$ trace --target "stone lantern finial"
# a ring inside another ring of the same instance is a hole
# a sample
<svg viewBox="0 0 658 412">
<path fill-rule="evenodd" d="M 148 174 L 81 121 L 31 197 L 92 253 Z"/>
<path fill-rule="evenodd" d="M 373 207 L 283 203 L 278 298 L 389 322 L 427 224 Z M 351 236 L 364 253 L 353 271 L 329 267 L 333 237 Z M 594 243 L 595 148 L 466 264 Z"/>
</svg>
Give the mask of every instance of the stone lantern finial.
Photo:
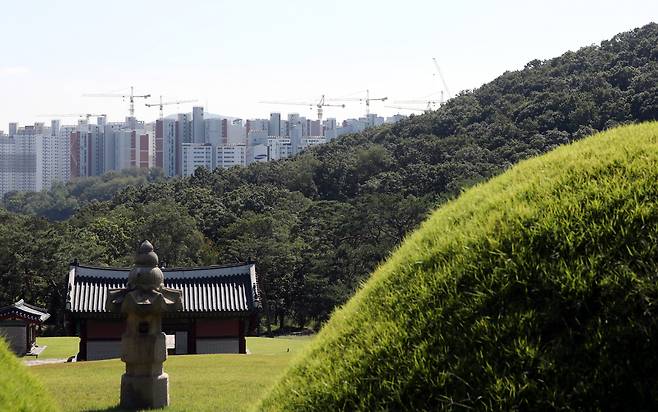
<svg viewBox="0 0 658 412">
<path fill-rule="evenodd" d="M 157 255 L 154 251 L 152 244 L 146 239 L 140 246 L 135 259 L 135 266 L 130 272 L 127 286 L 132 289 L 137 288 L 143 291 L 152 290 L 160 290 L 164 289 L 164 276 L 158 265 L 159 260 Z"/>
<path fill-rule="evenodd" d="M 154 250 L 153 246 L 148 240 L 144 240 L 141 244 L 138 250 L 135 261 L 136 266 L 141 266 L 154 267 L 158 266 L 158 257 Z"/>
<path fill-rule="evenodd" d="M 158 258 L 151 243 L 146 240 L 139 247 L 134 266 L 129 273 L 126 288 L 109 290 L 105 308 L 110 312 L 120 313 L 126 316 L 126 329 L 122 337 L 122 361 L 126 363 L 126 373 L 122 376 L 121 387 L 121 406 L 130 409 L 155 408 L 163 407 L 169 405 L 168 384 L 168 376 L 163 370 L 163 362 L 167 358 L 165 334 L 161 331 L 161 320 L 164 312 L 182 310 L 182 291 L 164 287 L 164 274 L 158 266 Z"/>
</svg>

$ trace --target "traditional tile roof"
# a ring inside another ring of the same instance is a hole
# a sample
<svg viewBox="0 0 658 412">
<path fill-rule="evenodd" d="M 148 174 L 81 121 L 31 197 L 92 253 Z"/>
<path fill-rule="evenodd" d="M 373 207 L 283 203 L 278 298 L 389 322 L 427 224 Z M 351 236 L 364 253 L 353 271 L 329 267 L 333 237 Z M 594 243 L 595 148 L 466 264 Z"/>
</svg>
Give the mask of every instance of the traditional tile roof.
<svg viewBox="0 0 658 412">
<path fill-rule="evenodd" d="M 163 268 L 165 287 L 183 290 L 183 312 L 222 312 L 231 313 L 252 311 L 259 306 L 255 264 L 241 264 L 239 265 L 214 266 L 195 268 Z M 105 303 L 108 290 L 125 287 L 130 268 L 108 268 L 78 265 L 70 266 L 66 309 L 73 313 L 105 313 Z"/>
<path fill-rule="evenodd" d="M 25 303 L 23 299 L 22 299 L 17 302 L 8 306 L 0 308 L 0 319 L 9 319 L 16 318 L 38 323 L 43 322 L 49 318 L 50 316 L 45 309 Z"/>
</svg>

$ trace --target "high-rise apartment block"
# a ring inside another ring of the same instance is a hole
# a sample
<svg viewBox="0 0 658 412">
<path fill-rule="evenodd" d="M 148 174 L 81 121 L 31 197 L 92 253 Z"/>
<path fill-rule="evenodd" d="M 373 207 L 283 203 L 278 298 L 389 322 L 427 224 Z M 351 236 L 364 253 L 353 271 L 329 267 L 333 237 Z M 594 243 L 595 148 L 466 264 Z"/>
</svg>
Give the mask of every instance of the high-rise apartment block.
<svg viewBox="0 0 658 412">
<path fill-rule="evenodd" d="M 40 191 L 43 187 L 43 182 L 40 178 L 43 166 L 43 153 L 41 149 L 40 141 L 35 135 L 15 136 L 0 137 L 0 195 L 13 191 Z"/>
<path fill-rule="evenodd" d="M 246 166 L 246 146 L 242 145 L 221 145 L 216 147 L 215 152 L 215 162 L 214 167 L 227 169 L 236 166 Z"/>
<path fill-rule="evenodd" d="M 160 168 L 163 170 L 165 176 L 170 177 L 177 175 L 176 162 L 177 141 L 176 126 L 176 120 L 164 118 L 156 121 L 155 130 L 155 167 Z"/>
<path fill-rule="evenodd" d="M 192 120 L 192 143 L 205 143 L 205 133 L 204 112 L 203 107 L 193 107 Z"/>
<path fill-rule="evenodd" d="M 0 132 L 0 195 L 13 191 L 37 191 L 50 188 L 55 182 L 65 182 L 75 178 L 100 175 L 109 171 L 133 168 L 160 168 L 167 177 L 192 175 L 198 167 L 209 169 L 234 167 L 288 158 L 312 146 L 323 144 L 346 133 L 358 132 L 366 128 L 383 124 L 384 118 L 371 114 L 363 118 L 345 120 L 339 125 L 334 117 L 322 121 L 309 119 L 291 112 L 284 121 L 279 113 L 270 113 L 269 119 L 242 119 L 205 114 L 203 107 L 194 107 L 191 113 L 183 113 L 159 119 L 151 124 L 127 116 L 123 122 L 108 122 L 105 116 L 97 117 L 95 124 L 91 124 L 88 117 L 72 125 L 64 125 L 58 120 L 52 120 L 48 126 L 41 122 L 21 127 L 15 122 L 9 124 L 7 135 Z M 402 117 L 398 115 L 386 119 L 386 123 L 399 121 Z"/>
<path fill-rule="evenodd" d="M 202 167 L 212 171 L 213 168 L 213 156 L 214 158 L 213 148 L 210 144 L 200 143 L 182 143 L 182 176 L 188 176 L 193 175 L 196 169 Z"/>
<path fill-rule="evenodd" d="M 269 136 L 281 136 L 281 114 L 279 113 L 271 113 L 270 116 L 269 124 L 269 128 L 268 132 Z"/>
</svg>

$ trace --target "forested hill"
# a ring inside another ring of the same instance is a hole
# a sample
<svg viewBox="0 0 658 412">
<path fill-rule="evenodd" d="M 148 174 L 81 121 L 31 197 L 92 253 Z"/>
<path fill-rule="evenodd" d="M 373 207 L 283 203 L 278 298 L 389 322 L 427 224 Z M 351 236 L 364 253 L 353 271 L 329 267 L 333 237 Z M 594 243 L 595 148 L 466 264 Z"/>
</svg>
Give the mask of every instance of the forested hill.
<svg viewBox="0 0 658 412">
<path fill-rule="evenodd" d="M 172 265 L 223 262 L 256 258 L 269 319 L 300 324 L 325 319 L 334 306 L 345 301 L 371 271 L 429 211 L 464 188 L 503 171 L 513 163 L 615 125 L 658 118 L 658 24 L 652 24 L 547 61 L 532 60 L 522 71 L 508 72 L 476 90 L 461 93 L 438 110 L 386 126 L 343 137 L 288 160 L 212 172 L 200 171 L 190 178 L 130 185 L 106 202 L 75 198 L 76 184 L 60 187 L 57 197 L 45 193 L 24 197 L 17 195 L 7 197 L 4 204 L 13 211 L 30 211 L 50 216 L 66 216 L 66 208 L 80 207 L 69 220 L 53 224 L 30 217 L 8 214 L 0 216 L 8 241 L 0 245 L 0 278 L 0 282 L 12 282 L 16 287 L 0 290 L 0 304 L 20 296 L 39 304 L 62 305 L 48 284 L 62 281 L 67 258 L 73 253 L 85 263 L 128 264 L 138 239 L 151 238 L 160 255 Z M 49 231 L 48 245 L 64 260 L 34 270 L 25 257 L 25 250 L 34 250 L 40 231 Z M 23 236 L 16 236 L 13 225 L 33 227 Z M 50 207 L 58 207 L 58 214 L 49 213 Z M 19 278 L 36 280 L 17 284 Z"/>
</svg>

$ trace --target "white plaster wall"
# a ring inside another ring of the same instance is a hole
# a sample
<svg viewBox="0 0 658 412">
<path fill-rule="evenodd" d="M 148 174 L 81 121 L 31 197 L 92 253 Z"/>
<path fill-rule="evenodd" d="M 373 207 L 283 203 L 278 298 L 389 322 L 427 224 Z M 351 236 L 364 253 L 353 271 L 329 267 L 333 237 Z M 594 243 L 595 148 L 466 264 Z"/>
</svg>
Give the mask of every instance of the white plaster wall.
<svg viewBox="0 0 658 412">
<path fill-rule="evenodd" d="M 188 352 L 187 343 L 188 335 L 186 331 L 179 331 L 175 332 L 175 354 L 187 354 Z"/>
<path fill-rule="evenodd" d="M 121 355 L 121 345 L 120 341 L 104 341 L 101 340 L 97 341 L 87 341 L 87 360 L 99 360 L 104 359 L 119 358 Z"/>
<path fill-rule="evenodd" d="M 198 354 L 228 353 L 239 353 L 239 343 L 238 338 L 228 338 L 224 339 L 196 339 L 196 349 Z"/>
<path fill-rule="evenodd" d="M 19 355 L 24 355 L 26 352 L 27 339 L 25 326 L 8 326 L 0 326 L 0 336 L 4 337 L 7 342 L 12 350 L 14 352 Z"/>
</svg>

